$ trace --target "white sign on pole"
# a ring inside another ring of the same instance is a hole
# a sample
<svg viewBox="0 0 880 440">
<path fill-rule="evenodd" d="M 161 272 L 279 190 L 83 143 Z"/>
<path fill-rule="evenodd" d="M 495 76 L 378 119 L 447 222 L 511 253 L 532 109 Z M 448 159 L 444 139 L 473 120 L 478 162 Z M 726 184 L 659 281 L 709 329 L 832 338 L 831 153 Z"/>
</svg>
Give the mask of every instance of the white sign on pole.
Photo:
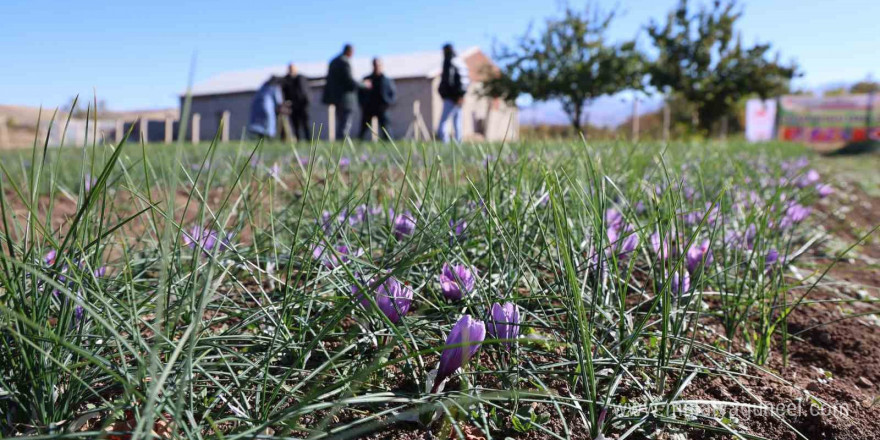
<svg viewBox="0 0 880 440">
<path fill-rule="evenodd" d="M 770 100 L 750 99 L 746 104 L 746 126 L 745 133 L 746 139 L 750 142 L 760 142 L 773 140 L 776 116 L 776 100 Z"/>
</svg>

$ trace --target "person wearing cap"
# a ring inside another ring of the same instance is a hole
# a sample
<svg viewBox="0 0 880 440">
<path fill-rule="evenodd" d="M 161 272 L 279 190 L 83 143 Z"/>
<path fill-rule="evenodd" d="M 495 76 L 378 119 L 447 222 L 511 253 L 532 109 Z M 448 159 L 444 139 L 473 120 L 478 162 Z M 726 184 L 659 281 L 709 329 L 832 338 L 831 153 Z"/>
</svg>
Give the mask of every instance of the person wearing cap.
<svg viewBox="0 0 880 440">
<path fill-rule="evenodd" d="M 449 142 L 449 132 L 446 128 L 447 121 L 451 118 L 455 133 L 455 139 L 459 144 L 462 140 L 462 124 L 461 117 L 462 107 L 469 83 L 469 78 L 467 68 L 463 61 L 457 57 L 452 45 L 448 43 L 442 47 L 444 57 L 441 77 L 438 91 L 443 101 L 442 111 L 437 131 L 437 137 L 445 143 Z"/>
</svg>

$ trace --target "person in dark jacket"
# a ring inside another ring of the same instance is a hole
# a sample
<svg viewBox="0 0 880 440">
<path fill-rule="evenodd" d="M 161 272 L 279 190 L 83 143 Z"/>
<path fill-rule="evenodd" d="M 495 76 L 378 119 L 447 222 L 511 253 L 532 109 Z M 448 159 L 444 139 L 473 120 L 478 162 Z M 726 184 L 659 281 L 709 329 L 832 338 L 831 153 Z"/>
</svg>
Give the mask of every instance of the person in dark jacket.
<svg viewBox="0 0 880 440">
<path fill-rule="evenodd" d="M 296 66 L 292 62 L 288 67 L 288 75 L 283 79 L 282 86 L 282 92 L 285 104 L 290 113 L 289 117 L 293 134 L 301 141 L 310 141 L 311 135 L 308 108 L 310 102 L 308 82 L 305 76 L 298 74 Z"/>
<path fill-rule="evenodd" d="M 462 60 L 457 57 L 452 45 L 447 43 L 443 48 L 444 59 L 438 92 L 443 101 L 442 113 L 437 130 L 437 137 L 445 143 L 449 143 L 449 134 L 446 128 L 446 121 L 451 118 L 455 131 L 455 140 L 460 143 L 462 139 L 462 131 L 461 116 L 462 108 L 469 83 L 469 75 L 466 66 Z"/>
<path fill-rule="evenodd" d="M 349 135 L 352 125 L 352 116 L 358 101 L 358 92 L 361 86 L 354 77 L 352 71 L 351 60 L 354 50 L 351 44 L 345 44 L 343 52 L 332 60 L 329 65 L 322 101 L 325 105 L 335 105 L 336 133 L 336 140 L 342 140 Z"/>
<path fill-rule="evenodd" d="M 374 116 L 378 121 L 379 137 L 388 140 L 389 122 L 388 109 L 396 100 L 396 87 L 393 81 L 384 74 L 382 61 L 378 58 L 373 58 L 373 73 L 363 79 L 366 86 L 361 94 L 362 121 L 359 138 L 364 141 L 369 131 L 369 126 Z"/>
<path fill-rule="evenodd" d="M 253 97 L 247 130 L 252 134 L 258 138 L 275 138 L 277 131 L 277 115 L 283 103 L 283 99 L 280 85 L 281 79 L 273 76 L 263 84 Z"/>
</svg>

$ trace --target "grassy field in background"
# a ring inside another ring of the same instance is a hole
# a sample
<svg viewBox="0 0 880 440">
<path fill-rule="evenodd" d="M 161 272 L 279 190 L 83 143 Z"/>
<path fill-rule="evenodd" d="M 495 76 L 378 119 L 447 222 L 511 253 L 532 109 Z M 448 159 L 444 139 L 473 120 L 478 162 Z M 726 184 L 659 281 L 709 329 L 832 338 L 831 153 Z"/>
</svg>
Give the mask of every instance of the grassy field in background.
<svg viewBox="0 0 880 440">
<path fill-rule="evenodd" d="M 778 438 L 749 417 L 733 418 L 729 411 L 757 406 L 721 396 L 709 399 L 693 391 L 714 378 L 791 386 L 778 370 L 789 363 L 789 346 L 800 340 L 789 332 L 789 320 L 800 307 L 829 300 L 815 298 L 832 266 L 876 241 L 876 224 L 861 224 L 857 233 L 838 237 L 827 227 L 842 189 L 854 186 L 869 196 L 877 196 L 877 158 L 819 158 L 796 144 L 731 142 L 651 143 L 560 141 L 452 146 L 426 142 L 292 145 L 246 141 L 219 145 L 121 145 L 3 152 L 0 209 L 3 221 L 0 237 L 0 434 L 124 438 L 364 438 L 665 438 L 657 433 Z M 780 414 L 773 428 L 799 434 L 799 421 Z M 860 299 L 833 299 L 851 307 L 875 304 L 875 289 Z M 717 405 L 716 412 L 696 414 L 680 410 L 697 402 Z M 492 309 L 508 302 L 519 318 L 502 321 Z M 809 404 L 823 405 L 823 395 L 813 393 Z M 873 418 L 877 410 L 864 409 L 856 416 Z M 472 323 L 463 334 L 454 329 L 462 321 Z M 446 265 L 461 267 L 449 277 Z"/>
</svg>

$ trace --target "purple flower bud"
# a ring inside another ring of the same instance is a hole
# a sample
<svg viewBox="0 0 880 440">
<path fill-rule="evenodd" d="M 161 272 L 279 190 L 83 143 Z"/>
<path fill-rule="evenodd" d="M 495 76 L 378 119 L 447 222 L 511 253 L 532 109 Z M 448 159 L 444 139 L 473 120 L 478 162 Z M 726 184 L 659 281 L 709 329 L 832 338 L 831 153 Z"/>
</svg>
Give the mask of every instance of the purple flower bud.
<svg viewBox="0 0 880 440">
<path fill-rule="evenodd" d="M 768 270 L 779 261 L 779 252 L 775 249 L 770 249 L 767 253 L 765 257 L 765 270 Z"/>
<path fill-rule="evenodd" d="M 741 245 L 747 249 L 751 250 L 753 248 L 756 236 L 757 236 L 757 229 L 755 224 L 750 224 L 741 238 Z"/>
<path fill-rule="evenodd" d="M 448 346 L 442 352 L 438 369 L 438 373 L 435 382 L 435 388 L 464 364 L 475 355 L 484 339 L 486 334 L 485 324 L 481 321 L 473 319 L 470 315 L 463 315 L 454 326 L 447 338 L 445 345 Z M 462 345 L 454 347 L 448 347 L 453 345 Z"/>
<path fill-rule="evenodd" d="M 605 221 L 607 229 L 620 229 L 623 225 L 623 215 L 617 210 L 613 208 L 608 208 L 605 212 Z"/>
<path fill-rule="evenodd" d="M 397 324 L 408 311 L 411 305 L 413 298 L 413 290 L 392 277 L 390 277 L 378 287 L 375 300 L 379 308 L 391 322 Z"/>
<path fill-rule="evenodd" d="M 667 238 L 661 238 L 659 233 L 655 232 L 650 237 L 652 248 L 655 254 L 663 260 L 669 259 L 670 258 L 675 256 L 670 253 L 674 250 L 670 243 L 671 240 Z"/>
<path fill-rule="evenodd" d="M 338 163 L 340 168 L 348 168 L 350 165 L 351 160 L 347 157 L 344 156 L 340 158 Z"/>
<path fill-rule="evenodd" d="M 825 198 L 833 194 L 834 190 L 832 186 L 827 184 L 823 184 L 819 183 L 821 184 L 817 184 L 815 188 L 820 198 Z"/>
<path fill-rule="evenodd" d="M 281 171 L 281 167 L 276 161 L 269 170 L 269 175 L 275 179 L 280 179 Z"/>
<path fill-rule="evenodd" d="M 452 219 L 448 222 L 454 238 L 460 239 L 464 238 L 465 234 L 468 224 L 465 220 L 460 220 L 456 221 Z"/>
<path fill-rule="evenodd" d="M 685 293 L 690 290 L 690 277 L 687 271 L 678 271 L 670 276 L 668 274 L 667 277 L 671 283 L 671 291 L 677 295 L 681 295 Z"/>
<path fill-rule="evenodd" d="M 87 173 L 85 176 L 84 184 L 84 188 L 86 192 L 90 191 L 97 182 L 96 178 L 91 177 L 91 175 Z"/>
<path fill-rule="evenodd" d="M 416 221 L 413 217 L 409 211 L 393 217 L 393 229 L 394 235 L 397 239 L 401 239 L 404 236 L 412 235 L 415 229 Z"/>
<path fill-rule="evenodd" d="M 345 245 L 339 245 L 334 248 L 339 255 L 339 259 L 332 252 L 322 245 L 316 245 L 313 249 L 312 254 L 313 258 L 323 264 L 328 268 L 332 269 L 342 264 L 348 263 L 350 261 L 350 257 L 357 257 L 363 254 L 361 248 L 352 254 L 349 248 Z"/>
<path fill-rule="evenodd" d="M 637 214 L 642 214 L 646 211 L 646 207 L 643 201 L 638 201 L 635 205 L 634 209 Z"/>
<path fill-rule="evenodd" d="M 83 318 L 84 314 L 84 307 L 80 305 L 76 305 L 74 308 L 74 321 L 75 323 L 79 323 Z"/>
<path fill-rule="evenodd" d="M 784 219 L 780 222 L 780 226 L 784 228 L 793 224 L 800 223 L 808 217 L 813 210 L 798 203 L 793 203 L 787 207 Z"/>
<path fill-rule="evenodd" d="M 44 264 L 47 266 L 51 266 L 55 263 L 57 255 L 57 251 L 55 250 L 50 250 L 44 255 L 43 260 Z"/>
<path fill-rule="evenodd" d="M 694 274 L 701 264 L 708 267 L 714 260 L 712 251 L 709 249 L 710 241 L 706 238 L 700 245 L 691 247 L 686 254 L 686 263 L 687 269 L 690 274 Z"/>
<path fill-rule="evenodd" d="M 635 250 L 639 243 L 639 237 L 636 233 L 631 233 L 625 237 L 621 243 L 619 250 L 619 257 L 626 257 Z"/>
<path fill-rule="evenodd" d="M 813 169 L 811 169 L 795 183 L 800 188 L 805 188 L 809 186 L 813 185 L 819 182 L 820 176 L 818 172 Z"/>
<path fill-rule="evenodd" d="M 474 270 L 464 265 L 450 265 L 444 262 L 439 279 L 442 293 L 447 299 L 454 300 L 460 300 L 465 295 L 470 293 L 475 288 L 475 281 Z"/>
<path fill-rule="evenodd" d="M 519 327 L 520 317 L 518 309 L 516 305 L 510 302 L 507 302 L 503 305 L 494 302 L 490 310 L 490 318 L 487 328 L 489 335 L 497 339 L 516 339 L 519 334 Z M 507 341 L 505 345 L 510 346 L 513 342 Z"/>
<path fill-rule="evenodd" d="M 221 237 L 217 231 L 211 229 L 203 228 L 199 226 L 193 226 L 189 232 L 183 232 L 183 237 L 184 243 L 192 249 L 201 248 L 203 253 L 207 254 L 216 248 L 223 247 L 229 248 L 230 234 L 225 237 Z"/>
</svg>

